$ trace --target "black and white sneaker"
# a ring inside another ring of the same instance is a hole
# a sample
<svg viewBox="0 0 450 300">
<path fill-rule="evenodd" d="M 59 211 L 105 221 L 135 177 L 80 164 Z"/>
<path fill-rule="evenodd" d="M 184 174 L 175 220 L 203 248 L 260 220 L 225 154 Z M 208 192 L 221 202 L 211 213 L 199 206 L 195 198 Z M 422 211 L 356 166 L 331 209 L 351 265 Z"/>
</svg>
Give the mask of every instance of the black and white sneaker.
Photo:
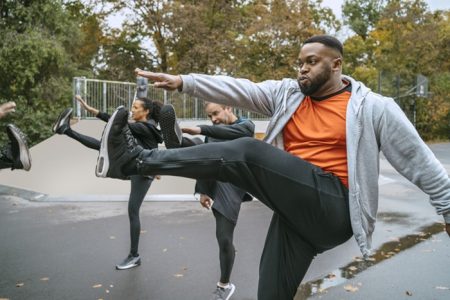
<svg viewBox="0 0 450 300">
<path fill-rule="evenodd" d="M 116 264 L 116 269 L 119 270 L 124 270 L 136 267 L 140 265 L 141 265 L 141 260 L 139 255 L 137 256 L 136 257 L 130 254 L 124 259 L 124 261 L 117 265 Z"/>
<path fill-rule="evenodd" d="M 178 124 L 174 107 L 169 104 L 165 105 L 161 108 L 160 115 L 160 124 L 161 130 L 163 137 L 164 143 L 167 149 L 174 148 L 180 148 L 182 144 L 182 133 L 181 129 Z"/>
<path fill-rule="evenodd" d="M 213 293 L 211 300 L 229 300 L 235 291 L 235 285 L 231 283 L 230 282 L 226 288 L 225 288 L 218 286 L 217 286 L 215 291 Z"/>
<path fill-rule="evenodd" d="M 52 131 L 55 133 L 60 134 L 64 134 L 67 129 L 70 128 L 70 120 L 72 115 L 73 109 L 71 108 L 66 108 L 58 117 L 58 118 L 54 124 L 53 128 L 52 126 Z"/>
<path fill-rule="evenodd" d="M 29 171 L 31 167 L 31 158 L 28 146 L 27 139 L 24 133 L 18 128 L 12 124 L 8 124 L 6 128 L 7 134 L 9 138 L 10 142 L 10 147 L 11 147 L 9 152 L 11 156 L 10 158 L 12 162 L 12 169 L 21 169 Z"/>
<path fill-rule="evenodd" d="M 128 111 L 123 106 L 119 106 L 112 115 L 106 125 L 102 135 L 100 150 L 96 168 L 96 177 L 106 177 L 124 179 L 128 179 L 127 175 L 123 174 L 122 169 L 126 164 L 133 163 L 133 160 L 142 152 L 143 148 L 137 144 L 128 126 Z"/>
</svg>

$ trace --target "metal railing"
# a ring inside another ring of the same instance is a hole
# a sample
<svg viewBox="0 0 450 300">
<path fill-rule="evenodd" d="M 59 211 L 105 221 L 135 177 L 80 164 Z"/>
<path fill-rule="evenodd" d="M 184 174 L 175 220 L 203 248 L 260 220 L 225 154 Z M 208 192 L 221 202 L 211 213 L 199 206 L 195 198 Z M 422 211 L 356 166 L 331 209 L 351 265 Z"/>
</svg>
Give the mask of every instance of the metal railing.
<svg viewBox="0 0 450 300">
<path fill-rule="evenodd" d="M 123 105 L 130 109 L 136 94 L 136 83 L 111 81 L 93 79 L 89 79 L 82 77 L 75 77 L 73 80 L 73 96 L 78 94 L 87 101 L 89 105 L 107 113 L 112 113 L 118 106 Z M 149 83 L 148 90 L 148 98 L 160 101 L 166 104 L 172 104 L 176 110 L 177 118 L 188 120 L 202 120 L 207 119 L 203 106 L 204 100 L 184 94 L 176 92 L 171 92 L 164 90 L 155 88 Z M 234 109 L 237 115 L 249 118 L 253 120 L 268 120 L 266 116 L 252 112 L 241 110 L 243 109 Z M 95 116 L 82 109 L 74 97 L 73 106 L 76 117 L 84 119 L 94 118 Z"/>
</svg>

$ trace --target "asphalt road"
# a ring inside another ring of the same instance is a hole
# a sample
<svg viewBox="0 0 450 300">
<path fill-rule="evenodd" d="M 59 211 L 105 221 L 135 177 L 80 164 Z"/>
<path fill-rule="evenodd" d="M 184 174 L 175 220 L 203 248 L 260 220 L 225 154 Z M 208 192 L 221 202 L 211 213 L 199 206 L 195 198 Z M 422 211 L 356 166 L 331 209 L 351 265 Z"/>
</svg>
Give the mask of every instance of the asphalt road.
<svg viewBox="0 0 450 300">
<path fill-rule="evenodd" d="M 208 299 L 219 277 L 218 249 L 215 237 L 215 225 L 213 215 L 194 202 L 144 202 L 141 211 L 142 230 L 140 248 L 143 265 L 132 270 L 116 271 L 113 267 L 127 255 L 129 244 L 127 202 L 32 202 L 32 193 L 23 193 L 0 187 L 0 299 L 149 299 L 162 300 L 185 299 L 189 300 Z M 353 239 L 335 249 L 318 256 L 311 266 L 295 300 L 310 298 L 337 299 L 450 299 L 450 239 L 433 225 L 443 221 L 429 204 L 426 196 L 397 173 L 383 158 L 381 163 L 379 216 L 373 243 L 380 256 L 368 266 L 358 263 L 360 253 Z M 272 212 L 262 204 L 254 201 L 243 205 L 235 234 L 237 254 L 232 279 L 238 288 L 232 299 L 239 300 L 256 299 L 259 259 Z M 430 146 L 449 171 L 450 169 L 450 144 L 438 144 Z"/>
</svg>

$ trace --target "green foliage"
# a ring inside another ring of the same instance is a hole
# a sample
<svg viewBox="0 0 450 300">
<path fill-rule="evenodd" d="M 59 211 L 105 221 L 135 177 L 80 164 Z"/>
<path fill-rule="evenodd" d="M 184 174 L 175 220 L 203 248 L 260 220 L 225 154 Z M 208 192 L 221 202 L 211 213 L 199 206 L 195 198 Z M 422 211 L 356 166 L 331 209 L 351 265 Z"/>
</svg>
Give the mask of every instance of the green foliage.
<svg viewBox="0 0 450 300">
<path fill-rule="evenodd" d="M 49 136 L 52 123 L 62 109 L 71 104 L 71 85 L 74 75 L 121 81 L 134 81 L 134 68 L 138 67 L 151 70 L 175 73 L 198 72 L 212 74 L 226 74 L 258 81 L 297 76 L 294 67 L 301 42 L 314 34 L 335 32 L 341 25 L 330 10 L 321 6 L 322 1 L 296 0 L 271 1 L 267 0 L 108 0 L 99 5 L 97 1 L 65 0 L 20 1 L 5 0 L 0 2 L 0 102 L 11 100 L 18 102 L 18 112 L 0 122 L 14 122 L 28 134 L 34 144 Z M 413 91 L 417 74 L 421 73 L 429 78 L 432 95 L 427 99 L 417 99 L 417 125 L 420 133 L 427 139 L 438 139 L 448 136 L 450 125 L 449 83 L 450 63 L 450 11 L 430 12 L 423 0 L 346 0 L 343 6 L 344 21 L 357 34 L 344 40 L 344 72 L 362 81 L 375 91 L 380 88 L 383 95 L 395 97 L 409 116 L 414 97 L 407 94 Z M 110 29 L 105 21 L 108 16 L 125 9 L 128 15 L 122 29 Z M 109 10 L 98 10 L 105 6 Z"/>
<path fill-rule="evenodd" d="M 344 24 L 349 25 L 352 30 L 359 36 L 364 40 L 367 38 L 369 32 L 374 26 L 380 18 L 380 13 L 383 8 L 384 0 L 345 0 L 345 1 L 342 7 L 342 12 L 345 20 Z"/>
<path fill-rule="evenodd" d="M 0 101 L 15 101 L 18 106 L 15 114 L 1 122 L 13 122 L 29 135 L 31 144 L 35 144 L 50 135 L 51 125 L 61 110 L 69 105 L 71 101 L 71 87 L 72 77 L 80 73 L 78 58 L 75 54 L 77 49 L 83 41 L 83 36 L 78 22 L 60 1 L 51 0 L 39 1 L 3 1 L 0 5 L 0 57 Z M 2 136 L 3 142 L 6 137 Z"/>
</svg>

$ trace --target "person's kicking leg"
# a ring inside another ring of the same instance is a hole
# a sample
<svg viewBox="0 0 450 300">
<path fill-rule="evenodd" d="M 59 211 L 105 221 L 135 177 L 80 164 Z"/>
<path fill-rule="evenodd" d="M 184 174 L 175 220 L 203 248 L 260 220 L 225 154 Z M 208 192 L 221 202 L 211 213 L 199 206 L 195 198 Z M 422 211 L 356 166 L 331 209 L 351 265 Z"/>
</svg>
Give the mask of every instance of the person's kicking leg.
<svg viewBox="0 0 450 300">
<path fill-rule="evenodd" d="M 66 130 L 70 128 L 70 120 L 72 115 L 73 109 L 71 108 L 67 108 L 59 115 L 52 128 L 52 132 L 59 134 L 64 134 Z"/>
<path fill-rule="evenodd" d="M 163 137 L 164 143 L 167 149 L 178 148 L 182 146 L 182 132 L 180 128 L 176 118 L 176 114 L 173 106 L 169 104 L 165 104 L 161 109 L 160 114 L 160 124 L 161 130 Z"/>
<path fill-rule="evenodd" d="M 29 171 L 31 167 L 31 157 L 29 151 L 27 140 L 25 134 L 18 128 L 12 124 L 8 124 L 6 128 L 7 134 L 10 141 L 7 145 L 4 146 L 0 152 L 0 169 L 8 168 L 15 169 L 21 169 Z"/>
<path fill-rule="evenodd" d="M 132 174 L 151 175 L 169 175 L 187 177 L 197 179 L 209 179 L 229 182 L 247 191 L 273 210 L 283 221 L 283 225 L 312 247 L 315 254 L 332 248 L 348 240 L 352 235 L 348 205 L 348 192 L 337 177 L 301 159 L 261 141 L 251 138 L 242 138 L 227 142 L 206 144 L 184 148 L 165 150 L 144 150 L 135 144 L 127 127 L 127 111 L 120 108 L 110 120 L 101 142 L 105 145 L 101 151 L 96 171 L 100 177 L 126 178 Z M 291 278 L 291 273 L 285 271 L 282 275 Z M 276 264 L 280 257 L 270 257 Z M 301 281 L 303 275 L 291 279 Z M 279 287 L 290 290 L 288 286 Z M 292 282 L 289 280 L 281 282 Z"/>
<path fill-rule="evenodd" d="M 160 114 L 160 124 L 161 130 L 163 137 L 164 143 L 167 149 L 193 146 L 204 143 L 202 139 L 198 137 L 189 138 L 182 135 L 182 131 L 177 120 L 175 110 L 171 104 L 167 104 L 162 107 Z"/>
</svg>

